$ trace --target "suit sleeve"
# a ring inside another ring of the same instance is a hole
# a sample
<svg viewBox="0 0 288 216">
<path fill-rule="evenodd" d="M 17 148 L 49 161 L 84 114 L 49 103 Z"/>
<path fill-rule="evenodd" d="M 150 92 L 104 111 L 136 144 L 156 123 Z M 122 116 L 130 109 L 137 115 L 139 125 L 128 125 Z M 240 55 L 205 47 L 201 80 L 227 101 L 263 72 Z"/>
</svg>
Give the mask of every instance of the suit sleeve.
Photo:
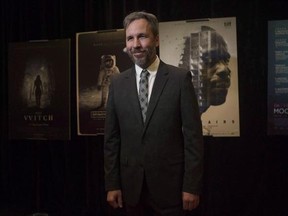
<svg viewBox="0 0 288 216">
<path fill-rule="evenodd" d="M 114 103 L 114 87 L 113 80 L 114 82 L 113 76 L 111 83 L 109 87 L 109 93 L 106 112 L 105 126 L 104 147 L 104 161 L 105 183 L 105 187 L 106 191 L 115 190 L 121 189 L 120 178 L 120 158 L 120 147 L 121 143 L 120 136 L 118 120 L 116 111 Z"/>
<path fill-rule="evenodd" d="M 199 111 L 199 107 L 192 82 L 191 72 L 188 72 L 183 82 L 181 92 L 181 108 L 182 128 L 184 139 L 185 170 L 184 174 L 183 183 L 183 191 L 195 194 L 200 194 L 202 185 L 203 165 L 203 142 L 202 125 Z"/>
</svg>

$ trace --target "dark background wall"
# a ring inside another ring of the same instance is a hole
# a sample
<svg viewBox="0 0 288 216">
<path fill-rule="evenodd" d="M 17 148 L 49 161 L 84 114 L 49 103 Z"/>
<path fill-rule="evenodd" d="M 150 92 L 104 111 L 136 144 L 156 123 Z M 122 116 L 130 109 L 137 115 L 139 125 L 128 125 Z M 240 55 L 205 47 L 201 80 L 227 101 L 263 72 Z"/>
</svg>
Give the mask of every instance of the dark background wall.
<svg viewBox="0 0 288 216">
<path fill-rule="evenodd" d="M 267 20 L 288 19 L 288 4 L 286 0 L 205 0 L 157 0 L 114 0 L 1 0 L 1 26 L 0 35 L 1 51 L 0 66 L 1 70 L 0 111 L 1 122 L 0 135 L 0 215 L 27 215 L 37 212 L 45 212 L 51 215 L 79 216 L 94 215 L 124 215 L 123 211 L 113 211 L 106 205 L 103 178 L 103 137 L 78 137 L 76 129 L 75 33 L 79 32 L 121 28 L 123 17 L 129 12 L 136 10 L 146 10 L 157 15 L 160 22 L 186 19 L 228 17 L 235 16 L 237 20 L 238 64 L 239 80 L 241 137 L 219 138 L 205 137 L 205 166 L 204 185 L 201 206 L 190 215 L 205 216 L 288 216 L 288 210 L 286 202 L 288 175 L 288 139 L 284 136 L 267 136 L 266 126 L 267 107 Z M 71 141 L 29 141 L 25 140 L 9 141 L 7 135 L 8 96 L 7 75 L 7 43 L 12 42 L 59 38 L 72 38 L 71 102 L 72 110 L 71 124 L 72 136 Z"/>
</svg>

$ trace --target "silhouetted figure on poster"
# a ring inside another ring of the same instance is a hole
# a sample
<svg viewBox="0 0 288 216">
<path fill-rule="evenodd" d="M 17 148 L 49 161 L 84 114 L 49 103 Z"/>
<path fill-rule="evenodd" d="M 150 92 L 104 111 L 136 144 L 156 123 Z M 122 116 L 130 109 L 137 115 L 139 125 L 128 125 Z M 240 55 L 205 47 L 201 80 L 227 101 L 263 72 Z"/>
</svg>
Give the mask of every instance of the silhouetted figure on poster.
<svg viewBox="0 0 288 216">
<path fill-rule="evenodd" d="M 101 58 L 101 62 L 100 69 L 98 77 L 97 88 L 101 91 L 100 102 L 100 106 L 96 109 L 106 109 L 107 100 L 109 91 L 109 86 L 111 81 L 110 78 L 113 74 L 120 73 L 120 72 L 117 66 L 116 65 L 116 56 L 114 55 L 102 55 Z"/>
<path fill-rule="evenodd" d="M 36 104 L 36 105 L 39 109 L 41 105 L 41 98 L 43 90 L 43 87 L 42 82 L 40 76 L 41 75 L 37 75 L 36 80 L 35 78 L 33 90 L 35 96 Z"/>
</svg>

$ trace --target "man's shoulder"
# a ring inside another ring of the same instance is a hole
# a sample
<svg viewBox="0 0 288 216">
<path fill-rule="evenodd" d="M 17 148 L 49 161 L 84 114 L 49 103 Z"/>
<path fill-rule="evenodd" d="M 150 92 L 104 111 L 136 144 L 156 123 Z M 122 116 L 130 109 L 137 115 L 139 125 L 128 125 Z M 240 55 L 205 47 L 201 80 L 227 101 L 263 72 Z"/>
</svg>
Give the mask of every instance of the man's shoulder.
<svg viewBox="0 0 288 216">
<path fill-rule="evenodd" d="M 132 70 L 132 66 L 131 68 L 129 68 L 125 70 L 120 73 L 122 76 L 126 76 L 131 74 Z"/>
<path fill-rule="evenodd" d="M 130 69 L 127 69 L 119 73 L 114 74 L 113 76 L 113 80 L 121 80 L 130 76 L 131 76 L 132 72 L 133 72 L 132 69 L 133 68 L 128 68 Z"/>
</svg>

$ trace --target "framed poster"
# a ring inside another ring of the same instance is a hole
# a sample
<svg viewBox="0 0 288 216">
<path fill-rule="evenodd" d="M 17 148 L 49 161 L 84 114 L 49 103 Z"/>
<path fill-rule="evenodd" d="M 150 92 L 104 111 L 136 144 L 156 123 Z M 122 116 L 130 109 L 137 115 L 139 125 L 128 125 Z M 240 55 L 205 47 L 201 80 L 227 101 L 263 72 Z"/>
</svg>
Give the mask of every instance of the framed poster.
<svg viewBox="0 0 288 216">
<path fill-rule="evenodd" d="M 276 20 L 274 21 L 269 21 L 268 24 L 268 110 L 268 135 L 288 135 L 288 20 Z"/>
<path fill-rule="evenodd" d="M 237 44 L 236 29 L 236 17 L 229 17 L 227 18 L 220 18 L 197 20 L 192 20 L 161 22 L 159 23 L 160 35 L 160 58 L 165 62 L 191 71 L 193 84 L 197 95 L 203 128 L 203 135 L 210 136 L 240 136 L 239 107 L 238 84 Z"/>
<path fill-rule="evenodd" d="M 109 91 L 110 76 L 125 70 L 132 66 L 132 62 L 128 56 L 123 50 L 126 45 L 125 42 L 125 35 L 124 30 L 111 30 L 107 31 L 82 32 L 76 34 L 76 62 L 77 84 L 77 127 L 78 135 L 92 135 L 92 136 L 104 134 L 104 127 L 106 112 L 106 104 Z"/>
<path fill-rule="evenodd" d="M 26 139 L 49 140 L 70 140 L 70 39 L 59 39 L 61 40 L 22 42 L 10 43 L 8 53 L 8 66 L 9 112 L 9 139 Z"/>
</svg>

